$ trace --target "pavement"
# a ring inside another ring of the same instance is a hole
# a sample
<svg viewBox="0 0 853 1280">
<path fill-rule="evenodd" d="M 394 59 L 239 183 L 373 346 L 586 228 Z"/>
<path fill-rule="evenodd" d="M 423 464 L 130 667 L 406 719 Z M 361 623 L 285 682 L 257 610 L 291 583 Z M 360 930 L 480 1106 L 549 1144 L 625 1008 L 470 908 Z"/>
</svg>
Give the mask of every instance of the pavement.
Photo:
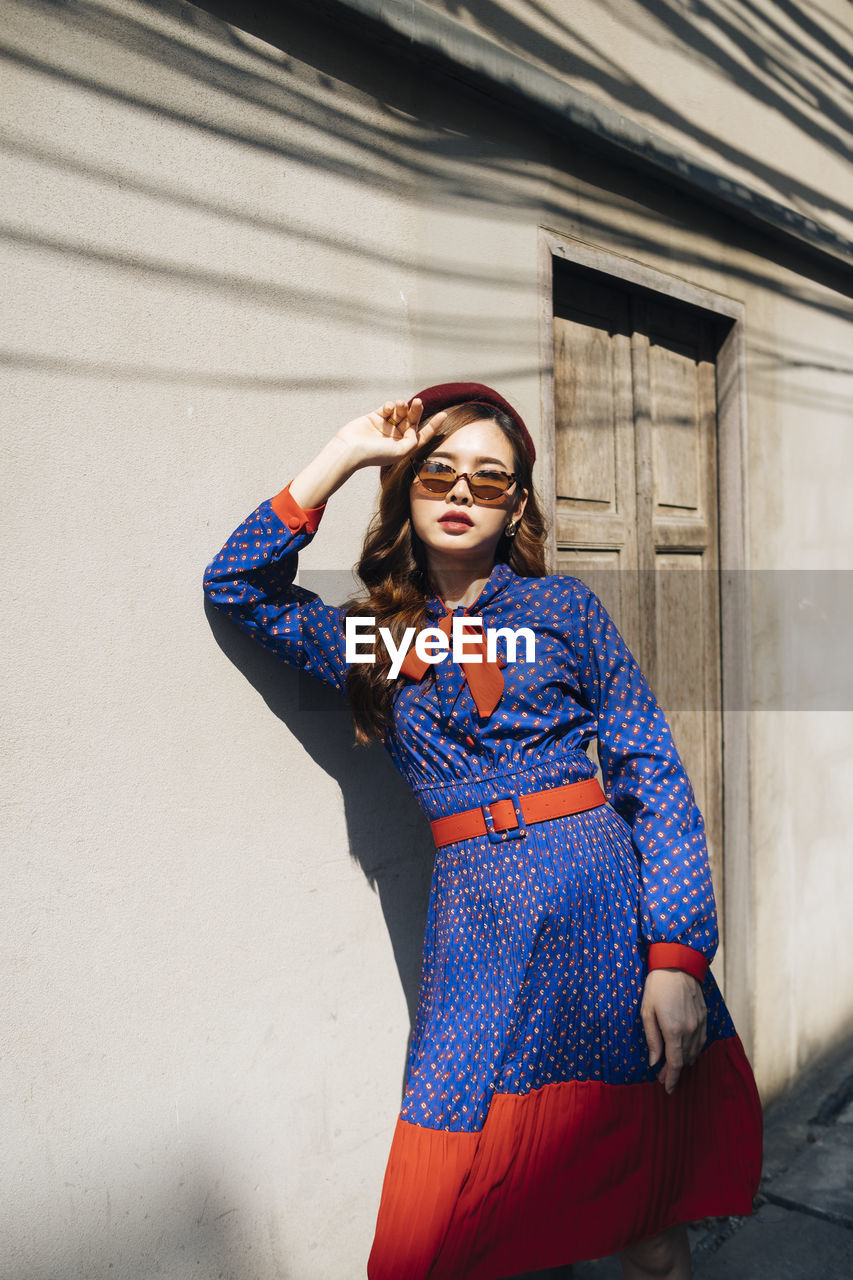
<svg viewBox="0 0 853 1280">
<path fill-rule="evenodd" d="M 849 1280 L 853 1280 L 853 1039 L 806 1071 L 790 1093 L 765 1107 L 764 1152 L 762 1176 L 753 1215 L 743 1218 L 725 1219 L 690 1235 L 696 1280 Z M 579 1272 L 572 1280 L 588 1280 Z"/>
<path fill-rule="evenodd" d="M 750 1216 L 708 1219 L 688 1225 L 695 1280 L 853 1280 L 853 1039 L 848 1040 L 813 1064 L 785 1095 L 764 1106 L 763 1174 Z M 538 1273 L 529 1280 L 622 1280 L 622 1269 L 616 1256 L 598 1261 L 576 1263 L 571 1267 Z"/>
</svg>

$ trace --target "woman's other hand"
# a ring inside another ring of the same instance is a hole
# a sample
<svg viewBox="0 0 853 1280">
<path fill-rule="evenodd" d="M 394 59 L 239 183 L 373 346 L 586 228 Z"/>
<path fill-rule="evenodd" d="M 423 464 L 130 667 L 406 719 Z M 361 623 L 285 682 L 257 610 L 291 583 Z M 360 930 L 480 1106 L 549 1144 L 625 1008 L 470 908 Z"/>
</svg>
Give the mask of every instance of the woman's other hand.
<svg viewBox="0 0 853 1280">
<path fill-rule="evenodd" d="M 667 968 L 661 968 L 648 971 L 642 999 L 641 1015 L 650 1055 L 650 1065 L 655 1066 L 665 1049 L 665 1065 L 657 1077 L 669 1094 L 673 1091 L 683 1068 L 694 1063 L 706 1040 L 707 1009 L 700 984 L 696 978 L 682 970 Z"/>
<path fill-rule="evenodd" d="M 348 423 L 336 433 L 336 439 L 344 445 L 351 457 L 354 466 L 383 465 L 391 463 L 414 450 L 418 445 L 432 438 L 436 429 L 446 417 L 446 411 L 437 412 L 426 425 L 420 426 L 423 407 L 421 400 L 415 397 L 410 404 L 402 400 L 388 401 L 380 408 Z"/>
</svg>

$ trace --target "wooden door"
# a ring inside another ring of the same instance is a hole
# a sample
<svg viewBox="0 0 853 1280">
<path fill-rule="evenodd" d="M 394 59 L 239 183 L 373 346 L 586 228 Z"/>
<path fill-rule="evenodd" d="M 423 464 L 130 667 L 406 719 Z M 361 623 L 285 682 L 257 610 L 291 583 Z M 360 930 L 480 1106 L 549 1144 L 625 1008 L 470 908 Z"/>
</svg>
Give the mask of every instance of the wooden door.
<svg viewBox="0 0 853 1280">
<path fill-rule="evenodd" d="M 557 571 L 578 576 L 600 596 L 645 674 L 666 715 L 705 820 L 721 937 L 715 968 L 722 972 L 723 826 L 717 469 L 716 340 L 713 320 L 694 307 L 556 263 L 554 299 L 554 372 Z"/>
</svg>

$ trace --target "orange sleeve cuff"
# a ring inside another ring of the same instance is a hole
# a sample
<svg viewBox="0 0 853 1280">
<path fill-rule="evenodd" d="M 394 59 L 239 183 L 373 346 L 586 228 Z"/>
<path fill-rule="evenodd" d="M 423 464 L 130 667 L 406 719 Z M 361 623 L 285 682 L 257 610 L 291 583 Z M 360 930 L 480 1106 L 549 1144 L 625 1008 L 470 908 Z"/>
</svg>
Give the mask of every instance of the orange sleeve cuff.
<svg viewBox="0 0 853 1280">
<path fill-rule="evenodd" d="M 312 533 L 316 532 L 326 506 L 325 503 L 318 507 L 309 509 L 303 509 L 290 494 L 290 481 L 288 485 L 270 500 L 271 507 L 280 520 L 294 533 L 299 532 L 303 527 Z"/>
<path fill-rule="evenodd" d="M 679 943 L 658 942 L 649 944 L 648 967 L 650 971 L 657 968 L 679 968 L 693 975 L 700 983 L 704 981 L 710 963 L 703 954 L 695 949 Z"/>
</svg>

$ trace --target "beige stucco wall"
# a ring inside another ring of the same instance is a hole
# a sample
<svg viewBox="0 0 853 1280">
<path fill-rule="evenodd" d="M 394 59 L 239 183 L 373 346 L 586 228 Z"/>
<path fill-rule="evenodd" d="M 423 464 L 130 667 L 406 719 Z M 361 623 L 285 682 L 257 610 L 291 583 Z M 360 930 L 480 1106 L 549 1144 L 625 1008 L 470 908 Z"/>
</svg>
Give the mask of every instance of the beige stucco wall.
<svg viewBox="0 0 853 1280">
<path fill-rule="evenodd" d="M 672 197 L 652 207 L 650 192 L 506 119 L 494 105 L 409 80 L 389 86 L 382 55 L 340 49 L 318 31 L 293 27 L 282 51 L 194 9 L 107 0 L 72 7 L 11 0 L 4 19 L 2 178 L 3 367 L 8 751 L 5 790 L 7 864 L 2 976 L 5 1032 L 3 1183 L 10 1192 L 0 1270 L 23 1278 L 221 1274 L 247 1280 L 363 1277 L 400 1090 L 430 872 L 430 839 L 412 798 L 380 749 L 354 751 L 347 711 L 332 698 L 310 699 L 295 677 L 202 610 L 201 571 L 230 531 L 262 499 L 276 492 L 347 417 L 436 380 L 465 375 L 501 386 L 538 432 L 540 408 L 537 236 L 542 225 L 744 301 L 747 307 L 749 552 L 757 568 L 847 567 L 851 532 L 845 499 L 853 445 L 844 428 L 851 390 L 843 300 L 824 283 L 762 257 L 767 242 L 705 219 Z M 766 1097 L 850 1021 L 851 964 L 842 905 L 849 900 L 850 714 L 752 713 L 752 848 L 757 886 L 754 1062 Z M 303 565 L 306 572 L 349 569 L 372 506 L 376 478 L 363 472 L 335 496 Z M 786 640 L 755 619 L 759 660 L 781 663 Z"/>
<path fill-rule="evenodd" d="M 796 0 L 782 6 L 774 0 L 747 0 L 698 4 L 691 0 L 570 0 L 424 0 L 425 4 L 561 80 L 754 191 L 778 201 L 850 238 L 853 233 L 853 176 L 845 155 L 851 144 L 849 51 L 853 40 L 853 14 L 847 0 L 825 0 L 819 5 Z"/>
</svg>

